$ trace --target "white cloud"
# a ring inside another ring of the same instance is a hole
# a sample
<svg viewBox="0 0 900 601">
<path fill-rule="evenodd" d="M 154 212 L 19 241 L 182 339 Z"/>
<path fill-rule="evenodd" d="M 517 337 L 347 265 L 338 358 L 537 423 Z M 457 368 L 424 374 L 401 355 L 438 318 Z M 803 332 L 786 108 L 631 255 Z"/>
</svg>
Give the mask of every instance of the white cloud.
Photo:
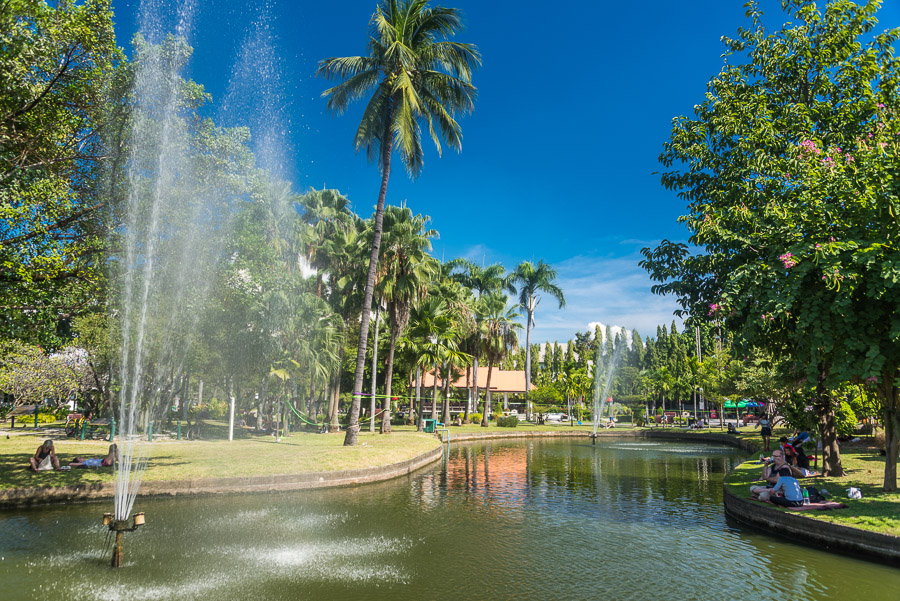
<svg viewBox="0 0 900 601">
<path fill-rule="evenodd" d="M 680 325 L 681 321 L 672 315 L 677 306 L 673 297 L 661 297 L 651 293 L 652 283 L 648 275 L 638 264 L 641 257 L 637 252 L 624 257 L 602 257 L 576 256 L 555 264 L 558 274 L 558 283 L 565 293 L 567 306 L 560 311 L 555 300 L 544 295 L 535 316 L 536 325 L 532 332 L 532 343 L 548 341 L 566 341 L 572 339 L 577 331 L 593 330 L 595 323 L 612 324 L 631 330 L 636 329 L 644 337 L 655 334 L 657 325 L 672 323 L 673 318 Z"/>
</svg>

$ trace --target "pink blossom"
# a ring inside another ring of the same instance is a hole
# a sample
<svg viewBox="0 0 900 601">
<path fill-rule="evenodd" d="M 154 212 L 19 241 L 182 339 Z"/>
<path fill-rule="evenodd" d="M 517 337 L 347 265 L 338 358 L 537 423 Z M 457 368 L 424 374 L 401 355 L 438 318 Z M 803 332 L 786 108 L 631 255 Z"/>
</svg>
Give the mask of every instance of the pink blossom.
<svg viewBox="0 0 900 601">
<path fill-rule="evenodd" d="M 807 139 L 800 142 L 800 152 L 801 158 L 806 155 L 819 155 L 821 152 L 814 141 Z"/>
<path fill-rule="evenodd" d="M 877 106 L 879 108 L 885 108 L 885 104 L 881 103 L 878 103 Z"/>
<path fill-rule="evenodd" d="M 785 269 L 789 269 L 798 264 L 800 262 L 791 254 L 793 253 L 788 252 L 778 257 L 783 264 Z"/>
<path fill-rule="evenodd" d="M 711 303 L 710 305 L 709 303 L 709 309 L 708 316 L 711 316 L 715 314 L 718 310 L 719 309 L 719 305 L 715 303 Z"/>
<path fill-rule="evenodd" d="M 866 381 L 871 384 L 877 384 L 878 382 L 878 377 L 876 376 L 871 376 L 867 378 Z"/>
</svg>

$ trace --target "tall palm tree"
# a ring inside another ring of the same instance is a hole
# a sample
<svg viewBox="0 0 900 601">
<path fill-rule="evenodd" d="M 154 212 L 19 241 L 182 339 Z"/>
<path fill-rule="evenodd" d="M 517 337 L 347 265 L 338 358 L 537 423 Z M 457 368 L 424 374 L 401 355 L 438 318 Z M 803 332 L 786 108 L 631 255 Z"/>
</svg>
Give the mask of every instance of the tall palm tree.
<svg viewBox="0 0 900 601">
<path fill-rule="evenodd" d="M 455 329 L 448 304 L 444 299 L 434 296 L 430 296 L 412 306 L 410 318 L 410 327 L 406 337 L 410 345 L 415 346 L 416 365 L 418 369 L 433 369 L 435 376 L 433 388 L 433 417 L 435 417 L 438 365 L 446 361 L 461 363 L 467 362 L 468 356 L 459 352 L 457 344 L 458 333 Z M 418 430 L 423 430 L 423 408 L 421 398 L 418 413 Z"/>
<path fill-rule="evenodd" d="M 507 353 L 516 349 L 518 344 L 516 330 L 522 327 L 516 321 L 520 316 L 513 307 L 507 308 L 508 302 L 508 297 L 501 293 L 490 293 L 483 296 L 478 302 L 477 319 L 479 325 L 481 348 L 489 363 L 484 408 L 481 425 L 487 428 L 489 417 L 490 388 L 493 366 L 503 358 Z"/>
<path fill-rule="evenodd" d="M 528 399 L 528 389 L 531 382 L 531 348 L 530 337 L 531 329 L 534 325 L 534 313 L 540 301 L 539 292 L 545 292 L 557 299 L 560 309 L 564 308 L 566 303 L 563 291 L 555 282 L 557 275 L 556 270 L 546 264 L 541 259 L 536 266 L 526 260 L 520 263 L 510 275 L 510 282 L 514 289 L 513 294 L 518 293 L 520 307 L 526 311 L 526 344 L 525 348 L 526 356 L 525 364 L 526 378 L 526 389 L 525 393 L 526 405 L 526 414 L 530 417 L 530 405 Z"/>
<path fill-rule="evenodd" d="M 382 232 L 385 197 L 391 168 L 391 157 L 395 142 L 410 176 L 416 178 L 422 167 L 421 123 L 425 124 L 440 154 L 442 138 L 458 152 L 461 148 L 461 130 L 454 117 L 457 113 L 473 110 L 476 89 L 471 83 L 471 73 L 482 62 L 476 46 L 443 39 L 454 35 L 463 26 L 457 9 L 428 6 L 425 0 L 382 0 L 370 22 L 368 56 L 326 58 L 320 61 L 317 74 L 329 78 L 341 78 L 343 82 L 322 92 L 333 113 L 342 114 L 351 101 L 372 92 L 354 139 L 357 151 L 364 148 L 370 161 L 377 161 L 382 177 L 376 209 L 374 233 L 364 295 L 353 394 L 345 445 L 356 445 L 358 437 L 358 421 L 370 314 Z"/>
<path fill-rule="evenodd" d="M 437 236 L 437 230 L 425 228 L 430 218 L 413 214 L 409 208 L 388 206 L 384 214 L 385 234 L 382 248 L 381 295 L 386 302 L 390 321 L 390 340 L 385 373 L 385 397 L 381 433 L 389 433 L 393 366 L 396 343 L 408 324 L 412 302 L 424 297 L 429 283 L 438 271 L 438 262 L 427 253 L 432 249 L 430 239 Z"/>
<path fill-rule="evenodd" d="M 501 263 L 496 263 L 486 267 L 480 266 L 465 259 L 459 258 L 450 261 L 445 265 L 449 270 L 450 277 L 477 294 L 476 300 L 489 293 L 500 293 L 505 290 L 514 292 L 510 285 L 509 277 Z M 478 403 L 478 384 L 479 350 L 481 346 L 479 329 L 474 328 L 463 346 L 473 354 L 472 369 L 472 398 L 474 403 Z M 468 423 L 468 403 L 464 421 Z M 467 367 L 467 383 L 469 380 L 469 371 Z"/>
</svg>

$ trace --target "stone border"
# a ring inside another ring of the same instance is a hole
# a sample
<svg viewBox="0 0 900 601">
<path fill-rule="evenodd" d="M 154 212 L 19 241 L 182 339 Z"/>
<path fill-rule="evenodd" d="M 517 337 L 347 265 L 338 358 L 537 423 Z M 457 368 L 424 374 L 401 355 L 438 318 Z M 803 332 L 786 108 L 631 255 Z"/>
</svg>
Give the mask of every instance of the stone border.
<svg viewBox="0 0 900 601">
<path fill-rule="evenodd" d="M 802 513 L 796 513 L 778 510 L 755 501 L 733 495 L 725 486 L 724 497 L 725 514 L 738 522 L 783 538 L 788 537 L 794 542 L 801 542 L 832 552 L 846 553 L 887 563 L 900 568 L 900 537 L 873 532 L 805 517 Z"/>
</svg>

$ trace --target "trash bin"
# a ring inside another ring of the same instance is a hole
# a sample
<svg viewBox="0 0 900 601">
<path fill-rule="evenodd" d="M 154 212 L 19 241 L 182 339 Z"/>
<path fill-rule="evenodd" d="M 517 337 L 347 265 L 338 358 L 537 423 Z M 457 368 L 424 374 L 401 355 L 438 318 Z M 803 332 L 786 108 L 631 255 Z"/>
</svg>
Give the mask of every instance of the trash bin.
<svg viewBox="0 0 900 601">
<path fill-rule="evenodd" d="M 436 419 L 424 419 L 424 432 L 429 433 L 435 433 L 435 427 Z"/>
</svg>

